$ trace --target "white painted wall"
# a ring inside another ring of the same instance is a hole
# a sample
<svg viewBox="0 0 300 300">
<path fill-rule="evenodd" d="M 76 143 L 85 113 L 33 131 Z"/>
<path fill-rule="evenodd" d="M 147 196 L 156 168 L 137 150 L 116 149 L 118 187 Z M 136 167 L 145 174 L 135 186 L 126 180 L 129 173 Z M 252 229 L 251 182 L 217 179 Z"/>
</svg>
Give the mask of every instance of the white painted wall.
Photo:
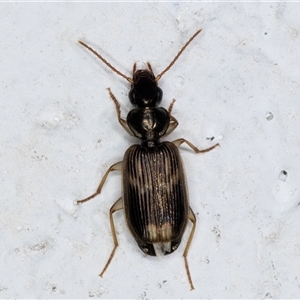
<svg viewBox="0 0 300 300">
<path fill-rule="evenodd" d="M 0 170 L 1 192 L 0 227 L 0 298 L 131 298 L 135 299 L 162 298 L 300 298 L 300 191 L 300 35 L 299 3 L 203 3 L 199 2 L 161 3 L 83 3 L 0 3 L 0 20 L 1 35 L 0 56 L 0 120 Z M 130 76 L 134 61 L 142 69 L 149 60 L 157 74 L 164 69 L 191 35 L 199 28 L 204 29 L 167 74 L 159 81 L 164 93 L 163 106 L 167 107 L 173 98 L 177 99 L 173 112 L 181 124 L 168 139 L 184 137 L 202 149 L 219 142 L 222 146 L 209 153 L 197 156 L 187 148 L 182 147 L 190 193 L 190 204 L 197 215 L 197 229 L 189 254 L 190 268 L 196 290 L 190 292 L 182 257 L 186 234 L 182 246 L 173 254 L 160 260 L 144 256 L 129 233 L 122 213 L 116 213 L 115 219 L 120 245 L 112 262 L 103 279 L 98 276 L 113 247 L 108 218 L 109 208 L 121 194 L 121 179 L 117 172 L 109 177 L 101 195 L 85 205 L 75 206 L 73 202 L 94 192 L 103 174 L 110 165 L 121 160 L 126 149 L 135 141 L 118 124 L 114 106 L 105 89 L 110 87 L 121 103 L 123 116 L 131 109 L 127 96 L 129 84 L 111 71 L 78 43 L 78 39 L 84 40 L 109 60 L 117 68 Z"/>
</svg>

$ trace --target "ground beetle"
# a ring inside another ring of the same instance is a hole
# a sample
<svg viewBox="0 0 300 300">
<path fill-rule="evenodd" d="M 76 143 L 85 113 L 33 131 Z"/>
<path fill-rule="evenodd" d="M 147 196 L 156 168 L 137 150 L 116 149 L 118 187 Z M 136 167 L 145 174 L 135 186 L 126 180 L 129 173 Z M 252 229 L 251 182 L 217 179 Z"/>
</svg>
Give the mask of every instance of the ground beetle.
<svg viewBox="0 0 300 300">
<path fill-rule="evenodd" d="M 129 134 L 140 139 L 141 144 L 131 146 L 126 152 L 122 161 L 111 166 L 106 172 L 96 192 L 85 199 L 77 201 L 78 204 L 88 201 L 100 193 L 108 174 L 112 171 L 118 170 L 122 172 L 123 186 L 123 194 L 113 205 L 110 210 L 110 224 L 113 236 L 114 246 L 109 258 L 100 275 L 102 277 L 113 257 L 118 244 L 113 218 L 113 213 L 124 208 L 127 225 L 138 245 L 144 253 L 154 256 L 160 256 L 174 252 L 179 246 L 189 219 L 193 225 L 183 255 L 187 274 L 191 289 L 194 289 L 188 265 L 187 256 L 196 226 L 196 217 L 189 205 L 187 187 L 183 163 L 178 148 L 181 144 L 185 143 L 197 153 L 207 152 L 215 148 L 218 144 L 201 151 L 188 141 L 182 138 L 171 142 L 165 141 L 161 143 L 160 138 L 169 134 L 177 127 L 178 122 L 171 114 L 175 99 L 172 101 L 168 109 L 158 106 L 162 99 L 163 92 L 157 85 L 157 81 L 169 70 L 188 45 L 201 31 L 201 28 L 189 39 L 165 70 L 155 77 L 150 64 L 147 63 L 148 69 L 136 70 L 136 63 L 133 67 L 133 78 L 127 77 L 111 65 L 99 54 L 86 44 L 81 41 L 79 43 L 96 55 L 99 59 L 115 72 L 131 83 L 131 89 L 129 93 L 129 100 L 136 107 L 128 113 L 127 119 L 121 118 L 120 104 L 108 87 L 108 92 L 115 105 L 119 122 Z"/>
</svg>

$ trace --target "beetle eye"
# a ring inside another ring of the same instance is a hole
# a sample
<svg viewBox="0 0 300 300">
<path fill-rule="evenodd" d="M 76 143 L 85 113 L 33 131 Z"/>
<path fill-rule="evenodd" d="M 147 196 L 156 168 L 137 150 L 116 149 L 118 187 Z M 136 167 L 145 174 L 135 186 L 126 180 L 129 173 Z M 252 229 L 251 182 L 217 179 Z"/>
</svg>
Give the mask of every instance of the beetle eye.
<svg viewBox="0 0 300 300">
<path fill-rule="evenodd" d="M 159 104 L 161 102 L 163 94 L 162 90 L 158 87 L 157 88 L 157 97 L 156 104 Z"/>
<path fill-rule="evenodd" d="M 130 102 L 134 105 L 136 105 L 136 95 L 134 91 L 134 89 L 131 89 L 128 96 L 130 100 Z"/>
</svg>

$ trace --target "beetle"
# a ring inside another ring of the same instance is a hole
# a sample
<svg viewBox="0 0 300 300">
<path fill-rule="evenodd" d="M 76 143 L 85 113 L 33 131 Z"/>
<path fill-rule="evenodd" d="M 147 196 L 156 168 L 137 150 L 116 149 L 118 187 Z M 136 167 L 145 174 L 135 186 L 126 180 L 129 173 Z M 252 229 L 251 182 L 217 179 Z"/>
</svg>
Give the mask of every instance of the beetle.
<svg viewBox="0 0 300 300">
<path fill-rule="evenodd" d="M 175 117 L 171 114 L 175 100 L 172 101 L 168 109 L 159 106 L 162 99 L 163 93 L 157 82 L 172 66 L 185 49 L 203 29 L 199 29 L 186 43 L 171 62 L 160 74 L 155 77 L 151 65 L 147 63 L 147 69 L 137 69 L 134 63 L 133 68 L 133 78 L 128 77 L 114 67 L 98 53 L 85 43 L 79 40 L 79 43 L 93 53 L 105 64 L 116 73 L 126 79 L 131 85 L 128 97 L 134 108 L 128 114 L 126 119 L 121 117 L 121 111 L 119 102 L 108 87 L 108 92 L 115 105 L 119 123 L 129 134 L 141 140 L 141 142 L 128 148 L 124 155 L 123 160 L 112 165 L 105 173 L 95 193 L 86 198 L 77 201 L 77 205 L 90 200 L 100 193 L 109 173 L 117 170 L 122 172 L 122 181 L 123 189 L 122 196 L 111 206 L 109 216 L 114 246 L 107 262 L 100 274 L 101 278 L 111 262 L 116 250 L 118 242 L 113 217 L 114 212 L 124 209 L 127 225 L 132 235 L 140 248 L 145 254 L 153 256 L 162 256 L 174 252 L 179 246 L 189 220 L 193 223 L 183 255 L 187 275 L 191 290 L 194 288 L 188 264 L 187 257 L 196 227 L 196 217 L 189 204 L 186 179 L 183 163 L 178 149 L 181 144 L 185 143 L 196 153 L 204 153 L 210 151 L 220 144 L 215 145 L 206 149 L 201 150 L 182 137 L 172 142 L 159 140 L 172 132 L 179 124 Z"/>
</svg>

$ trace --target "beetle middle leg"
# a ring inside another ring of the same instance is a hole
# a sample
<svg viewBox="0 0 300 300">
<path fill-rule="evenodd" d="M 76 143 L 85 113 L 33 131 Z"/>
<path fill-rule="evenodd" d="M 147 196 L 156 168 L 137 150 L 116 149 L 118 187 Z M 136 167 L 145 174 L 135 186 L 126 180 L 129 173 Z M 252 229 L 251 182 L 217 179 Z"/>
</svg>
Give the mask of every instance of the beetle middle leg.
<svg viewBox="0 0 300 300">
<path fill-rule="evenodd" d="M 110 210 L 110 225 L 112 233 L 114 245 L 114 247 L 112 251 L 108 260 L 99 276 L 103 277 L 103 275 L 106 270 L 111 262 L 117 247 L 118 247 L 118 242 L 115 228 L 113 218 L 113 213 L 119 210 L 123 209 L 124 205 L 123 204 L 123 199 L 121 198 L 119 198 L 113 205 Z"/>
<path fill-rule="evenodd" d="M 77 200 L 77 204 L 80 204 L 86 202 L 90 200 L 99 194 L 101 194 L 100 193 L 105 182 L 107 178 L 109 173 L 116 170 L 121 170 L 122 168 L 122 161 L 112 165 L 106 172 L 103 177 L 95 193 L 88 197 L 81 200 Z"/>
<path fill-rule="evenodd" d="M 194 213 L 190 207 L 189 208 L 188 217 L 191 222 L 193 223 L 191 231 L 183 254 L 185 265 L 186 270 L 188 278 L 191 288 L 192 291 L 194 288 L 191 276 L 187 259 L 188 252 L 193 238 L 196 226 L 196 218 Z"/>
<path fill-rule="evenodd" d="M 209 148 L 200 150 L 201 149 L 199 149 L 190 142 L 187 140 L 183 138 L 179 138 L 181 139 L 174 140 L 172 143 L 176 146 L 179 147 L 181 144 L 186 143 L 189 147 L 193 149 L 195 153 L 203 153 L 208 152 L 212 150 L 218 146 L 220 146 L 218 142 L 216 145 L 215 145 Z"/>
</svg>

